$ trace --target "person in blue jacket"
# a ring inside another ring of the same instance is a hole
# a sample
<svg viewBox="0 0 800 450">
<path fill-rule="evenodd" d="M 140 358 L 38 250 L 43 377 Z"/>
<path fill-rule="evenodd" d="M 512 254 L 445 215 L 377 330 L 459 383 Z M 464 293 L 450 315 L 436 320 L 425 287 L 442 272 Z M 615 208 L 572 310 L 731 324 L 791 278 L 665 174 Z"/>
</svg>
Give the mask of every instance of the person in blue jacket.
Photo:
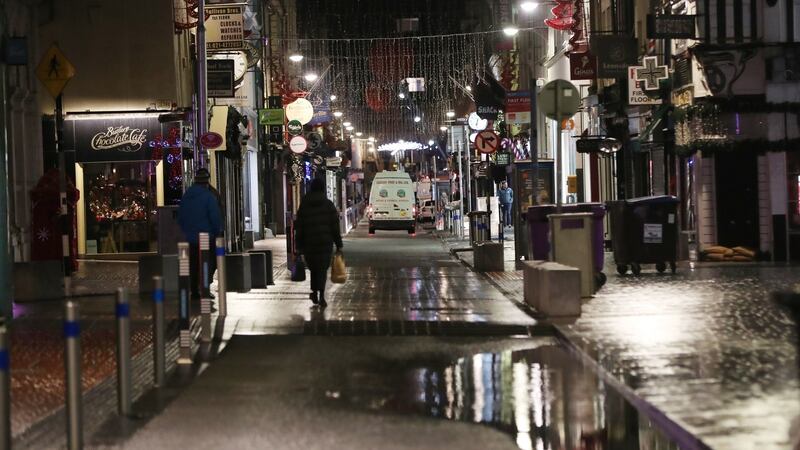
<svg viewBox="0 0 800 450">
<path fill-rule="evenodd" d="M 502 214 L 502 220 L 506 228 L 512 226 L 512 207 L 514 198 L 514 194 L 512 189 L 508 187 L 507 181 L 502 181 L 500 188 L 497 194 Z"/>
<path fill-rule="evenodd" d="M 202 282 L 199 276 L 200 271 L 199 246 L 199 233 L 204 232 L 209 233 L 210 241 L 209 277 L 213 276 L 216 266 L 215 247 L 215 238 L 221 236 L 223 232 L 222 214 L 220 210 L 218 197 L 213 193 L 209 184 L 210 174 L 206 168 L 201 168 L 196 171 L 193 185 L 183 194 L 178 213 L 178 222 L 190 247 L 190 265 L 191 295 L 193 299 L 199 299 L 201 294 L 200 289 Z M 210 295 L 206 291 L 203 295 Z"/>
</svg>

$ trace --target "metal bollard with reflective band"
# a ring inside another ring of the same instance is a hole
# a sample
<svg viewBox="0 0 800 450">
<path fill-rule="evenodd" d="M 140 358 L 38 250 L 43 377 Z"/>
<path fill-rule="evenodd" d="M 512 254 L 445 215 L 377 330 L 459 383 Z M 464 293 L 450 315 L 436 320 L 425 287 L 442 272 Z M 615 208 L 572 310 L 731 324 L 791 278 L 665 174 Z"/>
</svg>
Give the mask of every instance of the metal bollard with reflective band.
<svg viewBox="0 0 800 450">
<path fill-rule="evenodd" d="M 212 338 L 211 321 L 211 299 L 207 298 L 201 298 L 200 310 L 201 315 L 200 336 L 202 342 L 207 343 L 211 342 Z"/>
<path fill-rule="evenodd" d="M 210 242 L 209 233 L 205 232 L 201 232 L 199 235 L 199 247 L 200 273 L 202 290 L 201 295 L 204 298 L 208 298 L 210 294 L 209 288 L 211 283 L 211 279 L 213 275 L 210 271 L 211 267 L 210 262 L 211 255 L 210 254 Z"/>
<path fill-rule="evenodd" d="M 226 279 L 225 256 L 225 242 L 224 238 L 220 237 L 216 239 L 216 246 L 215 250 L 216 254 L 217 262 L 218 292 L 217 294 L 219 315 L 221 317 L 227 317 L 227 302 Z"/>
<path fill-rule="evenodd" d="M 178 285 L 179 291 L 179 353 L 177 361 L 178 364 L 192 364 L 191 347 L 192 340 L 190 327 L 191 323 L 189 307 L 190 287 L 190 267 L 189 244 L 181 241 L 178 245 L 179 275 Z"/>
<path fill-rule="evenodd" d="M 66 396 L 67 424 L 67 446 L 69 450 L 77 450 L 82 448 L 83 444 L 82 415 L 81 359 L 79 312 L 79 304 L 74 301 L 66 301 L 65 306 L 65 317 L 64 326 L 65 348 Z"/>
<path fill-rule="evenodd" d="M 130 319 L 130 306 L 125 288 L 118 288 L 116 300 L 117 342 L 117 383 L 118 413 L 122 416 L 127 416 L 131 414 L 132 410 L 131 356 Z"/>
<path fill-rule="evenodd" d="M 0 449 L 11 449 L 11 443 L 10 398 L 10 369 L 9 346 L 8 332 L 4 321 L 0 321 Z"/>
<path fill-rule="evenodd" d="M 163 387 L 166 381 L 165 334 L 164 301 L 164 297 L 163 278 L 159 276 L 153 276 L 154 287 L 153 292 L 153 330 L 154 384 L 157 387 Z"/>
</svg>

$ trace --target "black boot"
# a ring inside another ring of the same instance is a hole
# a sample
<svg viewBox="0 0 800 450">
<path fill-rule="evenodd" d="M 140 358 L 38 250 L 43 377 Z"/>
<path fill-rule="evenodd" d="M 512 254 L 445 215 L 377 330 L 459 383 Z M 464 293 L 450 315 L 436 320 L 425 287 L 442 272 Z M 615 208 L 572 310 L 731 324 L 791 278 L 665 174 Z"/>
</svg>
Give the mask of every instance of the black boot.
<svg viewBox="0 0 800 450">
<path fill-rule="evenodd" d="M 313 304 L 315 305 L 319 304 L 318 303 L 317 291 L 312 291 L 309 297 Z"/>
<path fill-rule="evenodd" d="M 327 301 L 326 303 L 324 291 L 319 291 L 319 304 L 321 308 L 325 308 L 327 305 Z"/>
</svg>

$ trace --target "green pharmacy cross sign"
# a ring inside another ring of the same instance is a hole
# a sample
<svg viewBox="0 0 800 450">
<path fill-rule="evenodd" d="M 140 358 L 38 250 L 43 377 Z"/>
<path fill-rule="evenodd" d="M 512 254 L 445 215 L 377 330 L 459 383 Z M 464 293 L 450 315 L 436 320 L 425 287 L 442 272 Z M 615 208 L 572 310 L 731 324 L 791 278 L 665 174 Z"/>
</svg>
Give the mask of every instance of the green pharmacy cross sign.
<svg viewBox="0 0 800 450">
<path fill-rule="evenodd" d="M 659 88 L 659 80 L 668 78 L 667 66 L 657 66 L 657 57 L 645 57 L 643 63 L 644 65 L 635 68 L 635 77 L 636 81 L 644 82 L 644 86 L 645 90 L 654 90 Z"/>
</svg>

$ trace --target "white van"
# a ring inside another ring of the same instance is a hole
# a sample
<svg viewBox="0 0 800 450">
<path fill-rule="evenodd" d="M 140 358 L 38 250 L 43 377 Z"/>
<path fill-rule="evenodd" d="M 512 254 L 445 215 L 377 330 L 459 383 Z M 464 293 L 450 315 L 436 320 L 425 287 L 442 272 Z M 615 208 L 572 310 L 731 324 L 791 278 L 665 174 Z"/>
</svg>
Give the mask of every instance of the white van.
<svg viewBox="0 0 800 450">
<path fill-rule="evenodd" d="M 383 171 L 376 174 L 373 180 L 370 194 L 369 205 L 367 210 L 369 221 L 369 233 L 373 234 L 376 230 L 407 230 L 410 235 L 416 232 L 416 213 L 414 185 L 407 173 L 398 171 Z"/>
</svg>

